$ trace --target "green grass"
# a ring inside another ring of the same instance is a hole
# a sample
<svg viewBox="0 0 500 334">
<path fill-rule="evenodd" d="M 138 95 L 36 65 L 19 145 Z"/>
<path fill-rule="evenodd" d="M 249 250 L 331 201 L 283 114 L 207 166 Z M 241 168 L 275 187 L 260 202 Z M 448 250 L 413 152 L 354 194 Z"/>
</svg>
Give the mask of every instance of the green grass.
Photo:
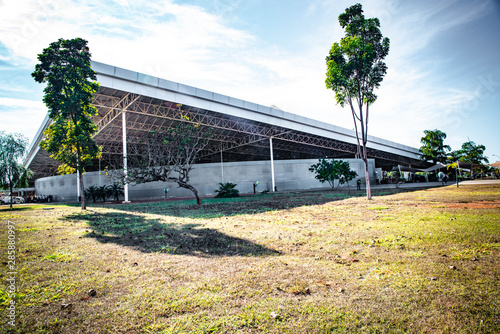
<svg viewBox="0 0 500 334">
<path fill-rule="evenodd" d="M 378 193 L 371 202 L 362 197 L 329 192 L 290 194 L 271 194 L 231 199 L 206 199 L 201 207 L 191 201 L 179 201 L 106 205 L 90 205 L 86 212 L 75 206 L 51 205 L 54 210 L 43 210 L 44 206 L 22 206 L 22 210 L 0 209 L 1 232 L 2 283 L 7 279 L 7 221 L 15 222 L 16 229 L 17 315 L 15 328 L 3 322 L 0 332 L 29 333 L 426 333 L 494 333 L 500 332 L 500 185 L 437 188 L 412 192 Z M 0 289 L 0 306 L 4 315 L 10 300 L 5 283 Z M 91 288 L 97 292 L 95 296 L 88 295 Z"/>
</svg>

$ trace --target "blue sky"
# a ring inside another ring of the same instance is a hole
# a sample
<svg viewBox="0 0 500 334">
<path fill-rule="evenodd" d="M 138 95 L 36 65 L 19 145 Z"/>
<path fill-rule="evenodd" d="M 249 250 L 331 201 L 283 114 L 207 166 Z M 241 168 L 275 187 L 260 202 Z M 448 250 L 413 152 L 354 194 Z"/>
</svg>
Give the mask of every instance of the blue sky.
<svg viewBox="0 0 500 334">
<path fill-rule="evenodd" d="M 88 41 L 94 60 L 179 82 L 269 106 L 274 105 L 286 111 L 353 129 L 350 111 L 335 105 L 334 93 L 325 88 L 325 58 L 332 44 L 344 37 L 337 16 L 356 2 L 324 0 L 297 1 L 289 0 L 191 0 L 187 1 L 123 0 L 0 0 L 0 130 L 21 133 L 32 139 L 47 111 L 42 102 L 43 87 L 31 78 L 37 55 L 51 42 L 61 38 L 83 37 Z M 446 143 L 457 150 L 467 139 L 485 145 L 490 162 L 500 160 L 500 137 L 497 133 L 500 119 L 500 0 L 455 0 L 387 1 L 371 0 L 362 2 L 366 17 L 379 17 L 383 35 L 391 39 L 391 50 L 386 60 L 388 72 L 377 93 L 379 98 L 371 108 L 369 134 L 419 148 L 423 130 L 438 128 L 448 134 Z"/>
</svg>

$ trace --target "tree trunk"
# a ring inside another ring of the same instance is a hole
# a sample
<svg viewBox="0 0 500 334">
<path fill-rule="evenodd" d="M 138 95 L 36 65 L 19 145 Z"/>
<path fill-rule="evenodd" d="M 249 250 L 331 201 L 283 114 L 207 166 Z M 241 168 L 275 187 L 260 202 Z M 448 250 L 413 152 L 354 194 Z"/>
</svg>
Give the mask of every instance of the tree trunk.
<svg viewBox="0 0 500 334">
<path fill-rule="evenodd" d="M 13 187 L 12 180 L 9 184 L 10 196 L 10 209 L 14 208 L 13 207 L 13 197 L 12 193 L 13 191 Z"/>
<path fill-rule="evenodd" d="M 358 125 L 357 120 L 356 113 L 354 109 L 353 102 L 349 99 L 349 105 L 350 105 L 354 122 L 356 138 L 357 140 L 357 149 L 360 154 L 361 152 L 361 159 L 363 160 L 365 167 L 366 191 L 368 201 L 372 198 L 371 194 L 371 190 L 369 174 L 367 156 L 366 146 L 367 140 L 367 133 L 368 119 L 366 119 L 366 125 L 365 127 L 363 116 L 362 107 L 362 103 L 358 105 L 360 113 L 360 117 L 359 118 L 361 130 L 362 138 L 361 143 L 360 140 L 358 130 Z M 362 101 L 361 97 L 358 101 Z M 368 112 L 368 105 L 367 107 L 367 114 Z"/>
<path fill-rule="evenodd" d="M 202 203 L 198 193 L 197 189 L 191 185 L 178 180 L 176 182 L 178 183 L 179 187 L 181 187 L 190 190 L 195 195 L 196 199 L 197 205 L 201 205 L 201 203 Z"/>
<path fill-rule="evenodd" d="M 366 191 L 367 199 L 370 200 L 372 199 L 371 193 L 370 178 L 367 158 L 365 157 L 363 157 L 363 161 L 365 165 L 365 169 L 366 187 Z"/>
<path fill-rule="evenodd" d="M 86 210 L 86 202 L 84 185 L 83 180 L 83 168 L 80 168 L 81 164 L 80 163 L 80 159 L 81 155 L 80 151 L 80 147 L 77 143 L 77 150 L 76 154 L 77 159 L 76 163 L 77 165 L 76 167 L 79 173 L 80 192 L 81 208 L 82 210 Z"/>
<path fill-rule="evenodd" d="M 188 189 L 192 191 L 194 194 L 196 198 L 196 201 L 197 205 L 201 205 L 202 203 L 197 190 L 193 186 L 187 185 L 189 186 Z"/>
</svg>

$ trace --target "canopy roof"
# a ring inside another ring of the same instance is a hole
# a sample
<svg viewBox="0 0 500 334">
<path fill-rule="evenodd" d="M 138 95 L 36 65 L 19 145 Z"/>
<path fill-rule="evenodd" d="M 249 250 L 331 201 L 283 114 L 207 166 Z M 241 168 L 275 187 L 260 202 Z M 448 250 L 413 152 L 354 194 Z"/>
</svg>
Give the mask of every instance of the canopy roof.
<svg viewBox="0 0 500 334">
<path fill-rule="evenodd" d="M 272 138 L 273 154 L 275 160 L 322 158 L 354 158 L 357 151 L 355 131 L 290 113 L 279 109 L 261 105 L 178 83 L 92 61 L 92 68 L 96 71 L 100 89 L 94 96 L 93 104 L 98 110 L 98 114 L 93 120 L 99 129 L 94 140 L 103 147 L 103 158 L 87 170 L 97 170 L 106 166 L 119 164 L 123 154 L 123 140 L 122 115 L 126 114 L 127 143 L 132 143 L 140 138 L 141 134 L 156 129 L 174 126 L 180 122 L 191 122 L 214 129 L 209 146 L 201 153 L 199 163 L 262 160 L 270 160 L 270 138 Z M 417 167 L 423 167 L 418 149 L 372 136 L 368 136 L 368 157 L 374 159 L 376 166 L 388 170 L 396 164 L 411 165 Z M 50 158 L 48 153 L 38 147 L 44 131 L 50 124 L 51 120 L 46 117 L 29 149 L 26 164 L 35 172 L 34 179 L 55 174 L 59 163 Z"/>
<path fill-rule="evenodd" d="M 398 171 L 396 170 L 407 172 L 414 172 L 412 173 L 421 172 L 431 172 L 443 169 L 448 169 L 448 168 L 451 164 L 446 165 L 439 163 L 435 165 L 424 169 L 422 168 L 414 168 L 398 165 L 397 167 L 393 167 L 393 169 L 391 170 Z M 479 168 L 483 166 L 484 165 L 479 164 L 475 164 L 461 161 L 456 161 L 455 163 L 457 164 L 458 168 L 462 168 L 471 170 Z M 500 162 L 498 162 L 494 164 L 490 164 L 489 166 L 500 167 Z M 497 164 L 497 166 L 493 165 Z"/>
<path fill-rule="evenodd" d="M 485 165 L 480 164 L 470 163 L 461 161 L 457 161 L 458 168 L 462 168 L 471 170 L 483 167 Z"/>
</svg>

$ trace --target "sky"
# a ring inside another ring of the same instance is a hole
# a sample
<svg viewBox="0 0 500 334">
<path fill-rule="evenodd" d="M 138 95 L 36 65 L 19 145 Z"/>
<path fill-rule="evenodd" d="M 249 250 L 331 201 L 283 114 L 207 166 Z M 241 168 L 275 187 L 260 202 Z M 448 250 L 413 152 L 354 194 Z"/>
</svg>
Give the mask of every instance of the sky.
<svg viewBox="0 0 500 334">
<path fill-rule="evenodd" d="M 52 42 L 60 38 L 83 38 L 87 40 L 93 60 L 166 79 L 283 110 L 353 130 L 353 120 L 349 109 L 335 104 L 334 92 L 325 88 L 326 57 L 332 44 L 339 41 L 345 35 L 338 22 L 338 16 L 356 2 L 340 0 L 162 0 L 0 0 L 0 131 L 24 134 L 31 142 L 48 110 L 43 103 L 43 85 L 36 83 L 31 76 L 39 53 Z M 391 45 L 386 61 L 389 70 L 376 93 L 379 99 L 370 107 L 369 134 L 378 137 L 418 148 L 424 130 L 439 129 L 447 134 L 446 144 L 457 150 L 468 140 L 487 146 L 485 154 L 492 163 L 500 159 L 500 0 L 425 0 L 415 1 L 393 0 L 367 0 L 362 3 L 366 18 L 379 17 L 382 34 L 390 39 Z"/>
</svg>

